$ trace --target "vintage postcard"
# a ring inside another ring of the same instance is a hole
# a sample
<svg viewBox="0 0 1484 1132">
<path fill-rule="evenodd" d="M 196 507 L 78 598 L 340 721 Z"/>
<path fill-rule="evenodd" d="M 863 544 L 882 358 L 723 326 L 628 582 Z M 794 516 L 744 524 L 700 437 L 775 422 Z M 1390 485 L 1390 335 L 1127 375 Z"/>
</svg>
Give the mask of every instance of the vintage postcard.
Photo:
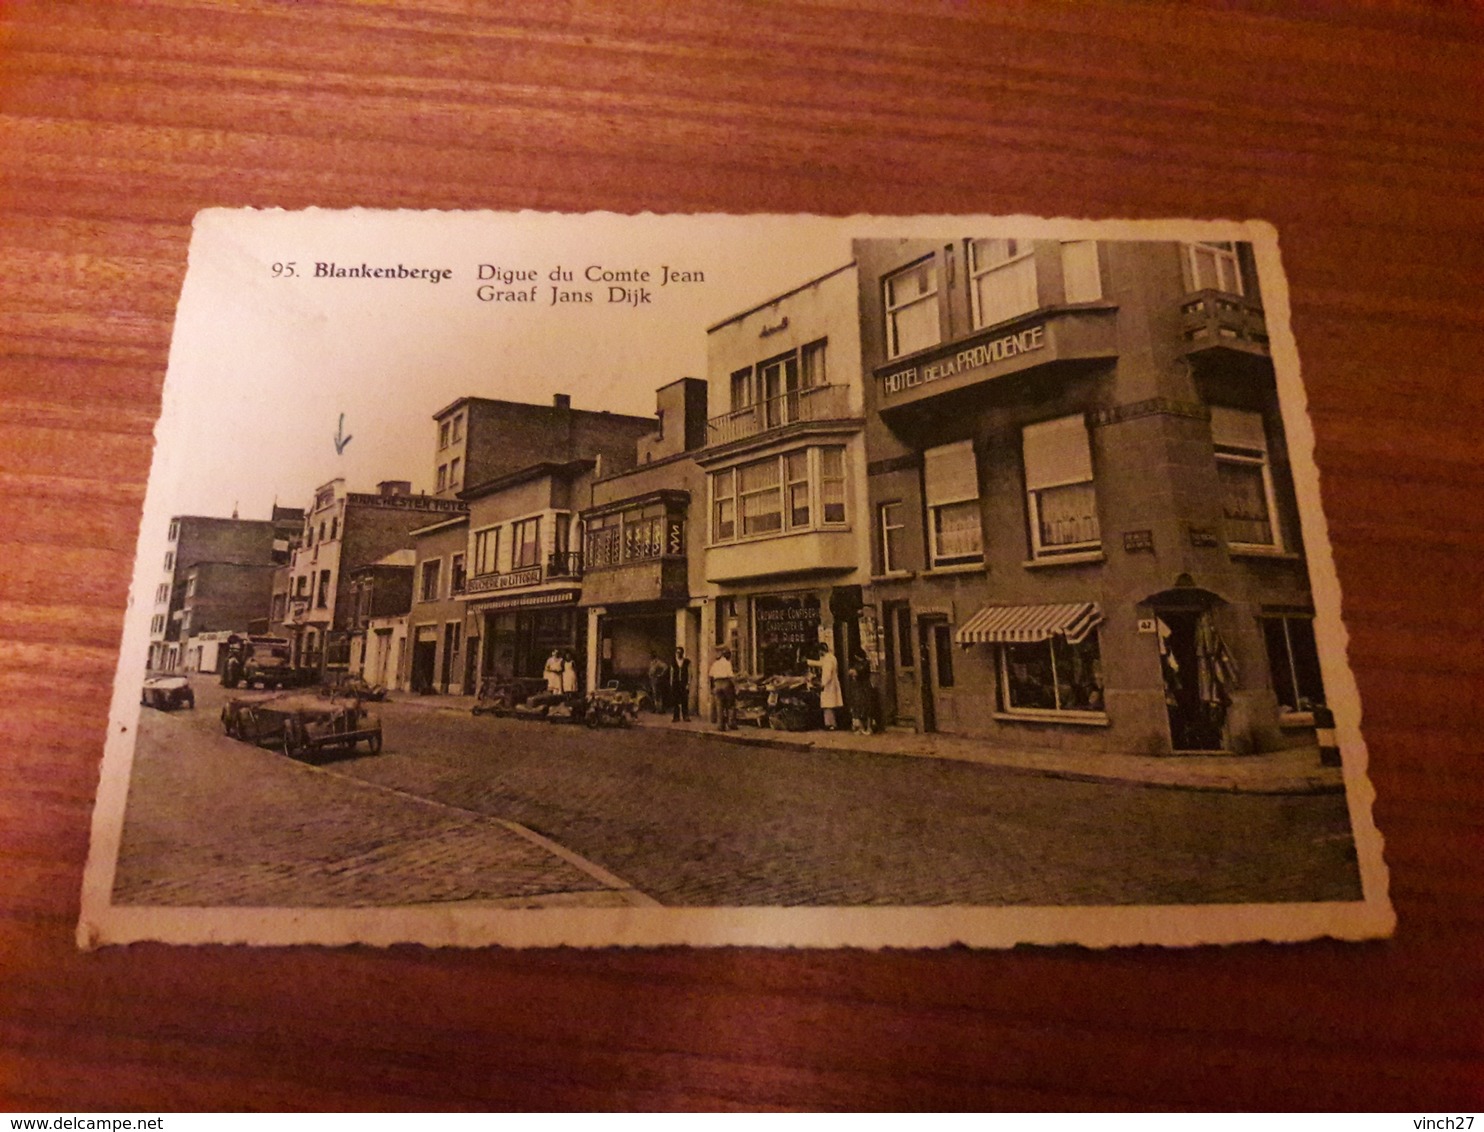
<svg viewBox="0 0 1484 1132">
<path fill-rule="evenodd" d="M 661 216 L 213 210 L 198 215 L 174 333 L 116 684 L 78 933 L 82 947 L 143 940 L 255 944 L 949 946 L 1181 944 L 1386 936 L 1394 925 L 1282 269 L 1275 230 L 1255 222 L 1091 222 L 1012 217 Z"/>
</svg>

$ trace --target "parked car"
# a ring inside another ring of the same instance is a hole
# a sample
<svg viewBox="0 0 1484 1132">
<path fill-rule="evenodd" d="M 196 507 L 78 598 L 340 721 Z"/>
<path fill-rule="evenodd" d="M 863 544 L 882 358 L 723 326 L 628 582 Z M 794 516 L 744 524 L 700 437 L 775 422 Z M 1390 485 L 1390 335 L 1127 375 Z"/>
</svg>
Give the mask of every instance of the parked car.
<svg viewBox="0 0 1484 1132">
<path fill-rule="evenodd" d="M 364 740 L 370 753 L 378 753 L 382 747 L 382 726 L 379 716 L 371 714 L 355 696 L 332 696 L 300 691 L 232 698 L 222 708 L 222 720 L 226 733 L 233 738 L 263 746 L 279 746 L 291 757 L 307 757 L 327 748 L 353 749 Z"/>
<path fill-rule="evenodd" d="M 182 676 L 152 676 L 145 679 L 142 687 L 141 704 L 163 711 L 169 711 L 184 707 L 194 709 L 195 705 L 194 693 L 187 679 Z"/>
<path fill-rule="evenodd" d="M 291 642 L 286 638 L 269 636 L 232 634 L 228 639 L 222 678 L 222 686 L 235 689 L 239 684 L 248 687 L 258 685 L 266 689 L 300 686 L 310 681 L 314 673 L 296 669 L 292 663 Z"/>
</svg>

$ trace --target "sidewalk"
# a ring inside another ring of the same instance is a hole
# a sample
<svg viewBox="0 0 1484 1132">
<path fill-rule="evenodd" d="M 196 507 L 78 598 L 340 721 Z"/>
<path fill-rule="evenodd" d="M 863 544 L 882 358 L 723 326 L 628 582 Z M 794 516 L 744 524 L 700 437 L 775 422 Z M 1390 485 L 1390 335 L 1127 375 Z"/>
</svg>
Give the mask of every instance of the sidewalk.
<svg viewBox="0 0 1484 1132">
<path fill-rule="evenodd" d="M 705 735 L 721 743 L 957 760 L 1002 767 L 1062 779 L 1208 791 L 1265 794 L 1312 794 L 1344 792 L 1341 768 L 1320 766 L 1317 746 L 1262 754 L 1244 755 L 1147 756 L 1129 753 L 1074 752 L 1036 749 L 999 749 L 972 738 L 899 731 L 870 735 L 841 732 L 782 732 L 746 725 L 725 733 L 704 722 L 674 723 L 660 715 L 641 716 L 641 726 Z"/>
<path fill-rule="evenodd" d="M 978 763 L 1063 779 L 1207 791 L 1264 794 L 1305 794 L 1342 793 L 1344 788 L 1341 768 L 1320 766 L 1317 746 L 1251 755 L 1148 756 L 1130 753 L 1073 752 L 1031 748 L 999 749 L 975 739 L 938 734 L 892 731 L 871 735 L 824 731 L 784 732 L 743 724 L 735 731 L 723 733 L 707 722 L 672 723 L 665 715 L 641 713 L 640 727 L 683 732 L 725 743 L 786 749 L 857 752 L 866 754 L 945 759 Z M 429 709 L 468 713 L 477 700 L 475 696 L 419 695 L 398 692 L 388 698 L 393 702 Z"/>
</svg>

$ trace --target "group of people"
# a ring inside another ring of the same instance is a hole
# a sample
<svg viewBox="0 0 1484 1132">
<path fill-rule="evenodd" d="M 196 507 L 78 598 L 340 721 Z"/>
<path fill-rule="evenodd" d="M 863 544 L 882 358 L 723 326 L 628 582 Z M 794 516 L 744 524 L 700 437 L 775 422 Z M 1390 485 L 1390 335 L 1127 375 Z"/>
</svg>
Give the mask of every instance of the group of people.
<svg viewBox="0 0 1484 1132">
<path fill-rule="evenodd" d="M 578 691 L 579 681 L 576 659 L 572 650 L 554 649 L 543 667 L 543 673 L 549 695 L 561 696 L 574 694 Z"/>
<path fill-rule="evenodd" d="M 880 729 L 869 658 L 858 649 L 852 658 L 843 688 L 838 660 L 827 643 L 820 643 L 818 657 L 805 660 L 808 666 L 817 669 L 819 700 L 826 730 L 838 730 L 839 709 L 848 707 L 852 732 L 867 733 Z M 669 708 L 673 722 L 689 721 L 689 700 L 691 681 L 691 663 L 682 647 L 676 647 L 672 661 L 667 662 L 654 655 L 648 672 L 652 702 L 660 709 Z M 736 680 L 730 649 L 723 647 L 707 671 L 708 685 L 717 706 L 717 722 L 720 730 L 735 730 Z"/>
</svg>

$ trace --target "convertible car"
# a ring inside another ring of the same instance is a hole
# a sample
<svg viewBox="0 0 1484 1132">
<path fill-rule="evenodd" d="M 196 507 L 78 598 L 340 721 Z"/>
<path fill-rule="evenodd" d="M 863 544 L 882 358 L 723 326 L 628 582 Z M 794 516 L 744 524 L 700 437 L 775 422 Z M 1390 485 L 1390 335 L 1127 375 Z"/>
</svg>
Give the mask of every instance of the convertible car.
<svg viewBox="0 0 1484 1132">
<path fill-rule="evenodd" d="M 369 753 L 378 753 L 382 747 L 382 728 L 380 718 L 369 713 L 357 697 L 332 696 L 303 692 L 287 692 L 274 694 L 238 697 L 228 701 L 222 709 L 222 721 L 227 734 L 237 739 L 263 746 L 279 746 L 291 757 L 308 757 L 327 748 L 354 749 L 358 743 L 365 742 Z"/>
<path fill-rule="evenodd" d="M 164 711 L 169 711 L 184 707 L 195 708 L 195 696 L 187 679 L 182 676 L 152 676 L 145 679 L 142 686 L 141 704 Z"/>
</svg>

